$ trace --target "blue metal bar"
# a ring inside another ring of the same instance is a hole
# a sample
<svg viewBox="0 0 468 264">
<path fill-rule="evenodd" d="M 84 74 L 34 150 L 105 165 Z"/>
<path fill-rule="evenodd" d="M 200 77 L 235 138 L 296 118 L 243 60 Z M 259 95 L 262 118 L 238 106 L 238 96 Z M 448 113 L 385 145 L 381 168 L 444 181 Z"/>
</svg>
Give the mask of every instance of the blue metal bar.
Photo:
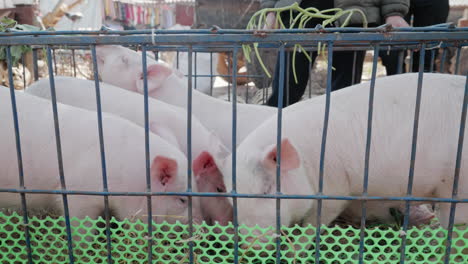
<svg viewBox="0 0 468 264">
<path fill-rule="evenodd" d="M 57 75 L 57 71 L 56 56 L 56 50 L 54 49 L 52 49 L 53 60 L 53 64 L 54 68 L 53 67 L 55 75 Z"/>
<path fill-rule="evenodd" d="M 455 66 L 455 70 L 454 74 L 459 74 L 460 56 L 461 58 L 461 49 L 459 46 L 457 49 L 456 62 Z"/>
<path fill-rule="evenodd" d="M 432 49 L 431 52 L 430 70 L 429 70 L 431 73 L 434 72 L 435 56 L 435 54 L 436 50 L 434 49 Z"/>
<path fill-rule="evenodd" d="M 193 51 L 208 53 L 211 52 L 228 52 L 234 48 L 234 46 L 241 47 L 241 44 L 233 43 L 223 43 L 223 45 L 213 44 L 209 44 L 193 45 Z M 415 49 L 418 48 L 419 43 L 417 39 L 410 41 L 401 40 L 397 42 L 391 41 L 383 41 L 379 42 L 380 46 L 380 50 L 386 50 L 390 47 L 394 50 L 406 50 L 410 47 Z M 344 49 L 349 50 L 362 50 L 364 48 L 371 50 L 374 48 L 367 42 L 355 42 L 351 43 L 348 41 L 343 41 L 338 44 L 340 45 L 335 45 L 335 51 Z M 446 42 L 442 44 L 440 40 L 427 40 L 427 49 L 438 48 L 468 46 L 468 43 L 459 43 L 455 40 L 452 42 Z M 159 44 L 156 46 L 148 46 L 148 50 L 156 49 L 160 51 L 177 51 L 186 52 L 189 50 L 184 46 L 172 44 L 169 45 Z M 264 42 L 259 44 L 258 48 L 278 49 L 281 44 L 274 42 Z M 306 51 L 317 51 L 317 47 L 316 43 L 302 43 L 302 45 Z M 284 43 L 285 49 L 286 51 L 290 51 L 294 49 L 294 42 L 290 43 Z M 74 45 L 69 47 L 72 49 L 81 49 L 88 50 L 81 45 Z M 122 44 L 123 47 L 128 45 Z"/>
<path fill-rule="evenodd" d="M 447 50 L 448 49 L 444 48 L 442 54 L 442 56 L 440 66 L 441 67 L 440 70 L 441 73 L 444 73 L 445 66 L 445 62 L 447 54 Z"/>
<path fill-rule="evenodd" d="M 258 30 L 228 29 L 218 29 L 214 31 L 210 29 L 171 30 L 105 30 L 91 30 L 69 31 L 10 31 L 1 33 L 0 37 L 9 36 L 33 36 L 40 37 L 46 35 L 77 35 L 103 35 L 126 36 L 146 34 L 158 33 L 158 38 L 167 35 L 187 34 L 200 35 L 210 35 L 212 36 L 230 34 L 256 34 L 263 33 L 270 34 L 293 33 L 365 33 L 393 33 L 434 32 L 464 32 L 468 31 L 468 28 L 455 28 L 435 26 L 429 26 L 426 27 L 392 28 L 390 32 L 384 28 L 378 27 L 372 27 L 366 28 L 358 27 L 332 28 L 334 27 L 317 29 L 315 28 L 293 29 Z"/>
<path fill-rule="evenodd" d="M 284 74 L 285 70 L 289 70 L 289 68 L 285 68 L 285 53 L 284 46 L 280 46 L 280 60 L 278 92 L 277 122 L 277 139 L 276 160 L 277 164 L 276 169 L 276 193 L 281 195 L 281 151 L 282 129 L 282 115 L 283 103 L 284 91 L 286 87 L 284 78 Z M 281 263 L 281 224 L 281 199 L 276 199 L 276 231 L 277 235 L 276 240 L 276 263 L 279 264 Z"/>
<path fill-rule="evenodd" d="M 51 50 L 50 46 L 47 46 L 47 61 L 49 76 L 51 93 L 52 108 L 53 112 L 56 143 L 58 162 L 60 181 L 62 190 L 66 190 L 66 186 L 64 172 L 62 153 L 60 131 L 57 104 L 55 88 L 54 74 L 52 66 L 52 57 Z M 74 264 L 74 260 L 71 229 L 69 211 L 67 195 L 62 193 L 62 197 L 64 206 L 64 212 L 66 228 L 67 238 L 68 252 L 70 264 Z"/>
<path fill-rule="evenodd" d="M 210 77 L 209 75 L 210 81 L 210 94 L 212 97 L 213 93 L 213 76 L 214 78 L 213 73 L 213 62 L 212 64 L 213 58 L 213 52 L 210 52 Z M 219 61 L 219 57 L 218 55 L 218 59 Z"/>
<path fill-rule="evenodd" d="M 468 101 L 468 74 L 466 78 L 464 97 L 462 108 L 462 112 L 461 117 L 458 143 L 456 162 L 452 192 L 452 198 L 458 198 L 458 188 L 461 166 L 463 150 L 464 138 L 467 111 Z M 449 264 L 452 245 L 453 230 L 456 210 L 456 203 L 451 203 L 450 214 L 449 218 L 448 235 L 446 245 L 446 249 L 444 263 Z"/>
<path fill-rule="evenodd" d="M 37 81 L 39 79 L 38 66 L 38 62 L 37 49 L 33 49 L 32 51 L 33 61 L 33 73 L 34 81 Z"/>
<path fill-rule="evenodd" d="M 294 195 L 280 194 L 282 195 L 274 194 L 249 194 L 237 193 L 233 194 L 225 193 L 195 192 L 111 192 L 89 191 L 58 190 L 24 189 L 25 190 L 17 189 L 1 188 L 0 193 L 4 192 L 13 193 L 49 194 L 99 196 L 107 195 L 110 196 L 183 196 L 206 197 L 218 197 L 241 198 L 256 199 L 260 198 L 265 199 L 283 199 L 330 200 L 339 200 L 360 201 L 364 200 L 373 201 L 402 201 L 419 202 L 442 203 L 450 203 L 454 202 L 459 203 L 468 203 L 468 199 L 437 198 L 427 197 L 420 197 L 408 196 L 396 197 L 374 196 L 348 196 L 326 195 Z"/>
<path fill-rule="evenodd" d="M 73 76 L 76 77 L 76 62 L 75 55 L 75 51 L 76 50 L 72 49 L 72 62 L 73 72 Z"/>
<path fill-rule="evenodd" d="M 194 53 L 195 54 L 194 63 L 195 61 L 194 66 L 194 71 L 193 73 L 195 74 L 192 74 L 192 78 L 194 78 L 194 88 L 196 91 L 198 87 L 197 86 L 197 76 L 198 78 L 197 71 L 197 52 Z M 193 50 L 191 51 L 193 52 Z"/>
<path fill-rule="evenodd" d="M 308 90 L 309 88 L 308 94 L 308 98 L 311 98 L 312 96 L 312 80 L 311 82 L 312 71 L 313 62 L 314 62 L 313 60 L 309 62 L 309 70 L 308 87 L 309 85 Z M 311 58 L 313 58 L 313 52 L 309 52 L 310 59 Z M 353 77 L 354 79 L 354 74 Z"/>
<path fill-rule="evenodd" d="M 232 194 L 237 193 L 236 168 L 237 154 L 236 150 L 237 142 L 237 100 L 232 100 L 232 143 L 231 147 L 232 151 L 232 187 L 233 185 Z M 237 199 L 235 196 L 233 199 L 233 213 L 234 235 L 234 264 L 239 264 L 239 252 L 238 247 L 239 239 L 238 228 L 239 230 L 238 215 L 238 208 Z M 232 95 L 235 98 L 237 91 L 237 84 L 233 84 Z M 237 56 L 238 48 L 234 46 L 233 54 Z M 233 79 L 238 76 L 235 70 L 233 73 Z M 237 61 L 234 61 L 234 64 L 237 68 Z"/>
<path fill-rule="evenodd" d="M 324 168 L 325 164 L 325 155 L 326 145 L 328 126 L 330 107 L 330 103 L 332 80 L 333 51 L 333 44 L 335 44 L 331 41 L 327 43 L 328 47 L 327 77 L 326 100 L 325 107 L 324 122 L 322 135 L 321 150 L 320 156 L 319 175 L 319 183 L 318 194 L 321 195 L 323 194 Z M 315 257 L 316 263 L 320 263 L 320 241 L 321 223 L 322 203 L 322 199 L 317 199 L 317 217 L 316 224 L 317 222 L 316 233 L 316 240 Z"/>
<path fill-rule="evenodd" d="M 414 56 L 414 50 L 410 50 L 410 60 L 408 70 L 408 72 L 413 72 Z"/>
<path fill-rule="evenodd" d="M 369 167 L 370 154 L 372 131 L 372 121 L 373 115 L 374 97 L 375 83 L 377 72 L 377 68 L 379 53 L 379 45 L 377 44 L 374 49 L 373 59 L 372 74 L 370 85 L 368 113 L 367 132 L 365 156 L 364 174 L 363 189 L 362 196 L 368 196 Z M 362 203 L 362 212 L 360 232 L 359 257 L 359 264 L 364 263 L 364 242 L 365 238 L 366 216 L 366 211 L 367 201 L 364 200 Z"/>
<path fill-rule="evenodd" d="M 417 86 L 416 105 L 415 109 L 413 131 L 412 140 L 411 157 L 409 173 L 407 189 L 407 196 L 412 196 L 412 192 L 414 179 L 414 173 L 416 157 L 417 143 L 419 123 L 419 116 L 420 110 L 422 89 L 424 69 L 424 65 L 426 44 L 422 42 L 420 50 L 418 81 Z M 405 204 L 405 211 L 403 225 L 403 230 L 406 234 L 408 228 L 409 218 L 409 213 L 410 203 L 408 200 Z M 405 264 L 406 248 L 406 235 L 402 237 L 400 256 L 400 264 Z"/>
<path fill-rule="evenodd" d="M 19 128 L 18 115 L 17 111 L 15 90 L 13 81 L 12 62 L 11 50 L 9 46 L 6 49 L 8 71 L 9 85 L 11 102 L 15 135 L 15 139 L 17 154 L 19 181 L 20 189 L 25 190 L 24 173 L 22 155 L 20 133 Z M 21 203 L 21 209 L 23 213 L 23 222 L 25 229 L 25 238 L 27 254 L 28 262 L 30 264 L 34 263 L 33 262 L 31 244 L 31 237 L 30 235 L 28 213 L 25 193 L 20 193 Z"/>
<path fill-rule="evenodd" d="M 93 45 L 91 48 L 93 68 L 94 78 L 95 84 L 96 98 L 97 108 L 96 108 L 98 124 L 98 129 L 100 146 L 101 162 L 102 173 L 103 183 L 103 192 L 108 192 L 107 171 L 104 141 L 102 118 L 101 96 L 100 94 L 98 70 L 96 51 L 96 47 Z M 103 196 L 104 200 L 104 216 L 106 224 L 106 228 L 107 260 L 109 264 L 113 263 L 112 262 L 111 246 L 110 225 L 110 216 L 109 201 L 108 196 Z"/>
<path fill-rule="evenodd" d="M 357 52 L 355 50 L 353 53 L 353 61 L 352 72 L 352 76 L 351 85 L 355 84 L 356 67 Z"/>
<path fill-rule="evenodd" d="M 285 103 L 284 107 L 287 107 L 289 104 L 289 89 L 290 77 L 290 73 L 289 69 L 293 66 L 291 66 L 292 53 L 290 52 L 289 52 L 285 54 L 286 64 L 286 78 L 283 90 L 286 92 L 284 93 L 285 99 Z"/>
<path fill-rule="evenodd" d="M 151 192 L 151 176 L 150 167 L 151 169 L 150 160 L 150 150 L 149 146 L 150 142 L 149 133 L 149 121 L 148 98 L 148 91 L 147 68 L 147 54 L 146 47 L 144 44 L 142 47 L 143 87 L 144 103 L 145 133 L 145 150 L 146 182 L 146 188 L 147 192 Z M 153 229 L 152 198 L 149 194 L 147 197 L 148 229 L 148 246 L 148 263 L 152 263 Z"/>
<path fill-rule="evenodd" d="M 187 90 L 188 94 L 187 99 L 187 163 L 187 192 L 192 192 L 192 183 L 191 179 L 192 175 L 192 86 L 192 71 L 193 61 L 192 57 L 193 55 L 192 46 L 189 46 L 188 59 L 188 85 Z M 192 237 L 193 235 L 192 197 L 193 196 L 188 196 L 188 204 L 189 208 L 188 212 L 189 224 L 189 236 Z M 189 262 L 190 264 L 194 263 L 194 254 L 193 249 L 194 245 L 193 241 L 189 241 Z"/>
<path fill-rule="evenodd" d="M 23 86 L 25 90 L 27 86 L 26 80 L 25 65 L 26 61 L 25 63 L 25 54 L 22 54 L 21 57 L 22 66 Z"/>
<path fill-rule="evenodd" d="M 397 69 L 397 73 L 400 74 L 403 72 L 404 58 L 406 51 L 402 50 L 403 51 L 399 51 L 398 56 L 398 62 Z"/>
<path fill-rule="evenodd" d="M 356 34 L 352 33 L 332 34 L 291 34 L 291 32 L 280 34 L 278 33 L 259 36 L 254 34 L 236 34 L 214 35 L 198 35 L 194 34 L 178 35 L 163 35 L 159 36 L 153 41 L 152 35 L 118 36 L 58 36 L 26 36 L 22 37 L 12 36 L 8 36 L 0 37 L 0 45 L 88 45 L 95 44 L 104 45 L 127 44 L 131 45 L 146 44 L 160 45 L 161 44 L 178 44 L 183 43 L 196 45 L 207 44 L 222 44 L 227 42 L 238 43 L 260 43 L 293 42 L 299 44 L 307 43 L 310 45 L 312 41 L 323 42 L 334 41 L 336 46 L 342 43 L 352 42 L 375 41 L 396 43 L 394 42 L 427 41 L 458 41 L 466 38 L 466 31 L 460 31 L 458 32 L 430 32 L 432 34 L 418 33 L 393 32 L 384 34 L 378 33 L 366 33 Z"/>
</svg>

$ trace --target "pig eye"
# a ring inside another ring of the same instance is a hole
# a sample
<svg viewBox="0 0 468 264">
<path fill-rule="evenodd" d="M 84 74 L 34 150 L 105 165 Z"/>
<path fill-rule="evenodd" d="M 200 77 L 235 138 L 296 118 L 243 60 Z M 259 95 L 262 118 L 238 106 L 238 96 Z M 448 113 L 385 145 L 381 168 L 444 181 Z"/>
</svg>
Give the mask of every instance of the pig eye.
<svg viewBox="0 0 468 264">
<path fill-rule="evenodd" d="M 184 205 L 187 203 L 187 199 L 185 198 L 179 198 L 179 202 Z"/>
<path fill-rule="evenodd" d="M 217 192 L 221 193 L 225 192 L 224 188 L 220 187 L 218 187 L 216 188 Z"/>
</svg>

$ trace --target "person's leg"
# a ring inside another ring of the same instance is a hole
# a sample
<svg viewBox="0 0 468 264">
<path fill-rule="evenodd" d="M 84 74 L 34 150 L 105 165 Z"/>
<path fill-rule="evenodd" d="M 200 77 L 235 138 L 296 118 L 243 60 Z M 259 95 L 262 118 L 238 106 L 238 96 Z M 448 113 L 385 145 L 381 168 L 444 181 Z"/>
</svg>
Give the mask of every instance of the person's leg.
<svg viewBox="0 0 468 264">
<path fill-rule="evenodd" d="M 309 77 L 309 61 L 305 55 L 301 52 L 296 52 L 295 59 L 295 66 L 297 81 L 295 80 L 292 66 L 293 56 L 292 51 L 286 56 L 283 76 L 284 78 L 284 88 L 283 107 L 299 101 L 304 93 L 306 88 Z M 272 84 L 272 89 L 273 91 L 271 96 L 268 100 L 266 104 L 270 106 L 276 106 L 278 105 L 280 68 L 279 63 L 279 54 Z M 304 0 L 300 3 L 302 8 L 315 7 L 321 10 L 333 8 L 333 1 L 319 0 Z M 320 19 L 312 19 L 306 24 L 305 28 L 312 28 L 323 21 Z M 282 13 L 281 18 L 287 28 L 289 24 L 289 11 Z M 316 52 L 312 52 L 312 64 L 316 57 Z"/>
<path fill-rule="evenodd" d="M 403 52 L 402 56 L 406 55 L 406 51 L 402 50 L 393 50 L 389 52 L 383 50 L 379 52 L 379 57 L 381 58 L 383 66 L 386 68 L 387 76 L 394 75 L 398 73 L 399 62 L 400 63 L 404 64 L 402 66 L 401 64 L 402 73 L 406 72 L 405 71 L 405 66 L 404 59 L 403 57 L 401 62 L 399 58 L 401 52 Z"/>
<path fill-rule="evenodd" d="M 335 91 L 345 87 L 347 87 L 360 82 L 361 80 L 363 64 L 365 55 L 365 51 L 340 51 L 333 53 L 333 67 L 335 68 L 332 72 L 332 91 Z"/>
<path fill-rule="evenodd" d="M 412 0 L 411 3 L 414 17 L 413 20 L 413 27 L 421 27 L 434 25 L 444 23 L 447 21 L 449 10 L 449 0 Z M 424 58 L 424 71 L 426 72 L 430 71 L 431 57 L 431 52 L 428 50 L 426 50 Z M 416 72 L 419 70 L 419 51 L 414 53 L 413 71 Z"/>
</svg>

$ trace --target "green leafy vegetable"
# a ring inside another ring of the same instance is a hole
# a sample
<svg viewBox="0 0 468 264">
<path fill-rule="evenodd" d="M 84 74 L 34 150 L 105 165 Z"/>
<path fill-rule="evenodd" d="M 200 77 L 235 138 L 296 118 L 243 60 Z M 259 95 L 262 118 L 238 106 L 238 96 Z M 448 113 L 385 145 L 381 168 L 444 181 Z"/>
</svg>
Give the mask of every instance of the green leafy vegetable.
<svg viewBox="0 0 468 264">
<path fill-rule="evenodd" d="M 39 31 L 40 28 L 30 25 L 23 25 L 19 24 L 14 20 L 6 17 L 0 18 L 0 32 L 7 32 L 30 31 Z M 12 59 L 13 65 L 17 65 L 23 54 L 28 52 L 32 50 L 30 46 L 24 45 L 20 45 L 18 46 L 11 46 L 10 48 Z M 6 46 L 0 46 L 0 61 L 4 61 L 7 59 L 6 52 Z"/>
<path fill-rule="evenodd" d="M 339 8 L 328 9 L 321 11 L 312 7 L 304 9 L 300 7 L 296 2 L 290 6 L 279 8 L 266 8 L 258 11 L 252 16 L 247 25 L 246 29 L 251 30 L 261 30 L 265 25 L 268 12 L 276 12 L 276 24 L 278 24 L 281 30 L 286 28 L 281 18 L 280 13 L 286 11 L 290 11 L 290 24 L 289 29 L 297 28 L 299 29 L 303 29 L 308 21 L 314 18 L 319 18 L 324 19 L 321 25 L 324 27 L 334 22 L 343 16 L 347 16 L 344 22 L 340 27 L 344 27 L 347 26 L 353 14 L 357 12 L 362 15 L 364 23 L 364 27 L 367 27 L 367 20 L 365 14 L 359 9 L 350 9 L 345 11 Z M 297 78 L 295 66 L 296 51 L 303 52 L 309 61 L 311 60 L 304 48 L 299 44 L 295 44 L 294 47 L 292 61 L 293 73 L 296 84 L 297 82 Z M 253 43 L 253 47 L 257 58 L 261 66 L 268 77 L 271 78 L 271 76 L 264 64 L 260 56 L 258 49 L 258 43 Z M 250 64 L 251 60 L 250 53 L 252 49 L 249 44 L 242 45 L 245 58 Z M 325 46 L 320 43 L 318 45 L 318 53 L 319 55 L 324 53 Z M 298 14 L 293 18 L 293 12 Z"/>
</svg>

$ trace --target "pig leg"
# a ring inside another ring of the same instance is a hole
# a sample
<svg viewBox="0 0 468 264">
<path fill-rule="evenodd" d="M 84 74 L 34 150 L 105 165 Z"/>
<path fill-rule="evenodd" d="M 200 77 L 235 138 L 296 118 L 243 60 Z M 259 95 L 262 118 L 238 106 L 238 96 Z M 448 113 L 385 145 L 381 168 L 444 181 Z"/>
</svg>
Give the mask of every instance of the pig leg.
<svg viewBox="0 0 468 264">
<path fill-rule="evenodd" d="M 468 203 L 457 203 L 456 208 L 454 222 L 456 224 L 468 224 Z M 445 228 L 447 228 L 449 224 L 451 203 L 440 203 L 439 217 L 441 225 Z M 460 175 L 458 189 L 458 198 L 468 198 L 468 177 L 462 173 Z M 452 197 L 453 180 L 448 180 L 441 188 L 441 189 L 437 191 L 438 197 Z"/>
</svg>

